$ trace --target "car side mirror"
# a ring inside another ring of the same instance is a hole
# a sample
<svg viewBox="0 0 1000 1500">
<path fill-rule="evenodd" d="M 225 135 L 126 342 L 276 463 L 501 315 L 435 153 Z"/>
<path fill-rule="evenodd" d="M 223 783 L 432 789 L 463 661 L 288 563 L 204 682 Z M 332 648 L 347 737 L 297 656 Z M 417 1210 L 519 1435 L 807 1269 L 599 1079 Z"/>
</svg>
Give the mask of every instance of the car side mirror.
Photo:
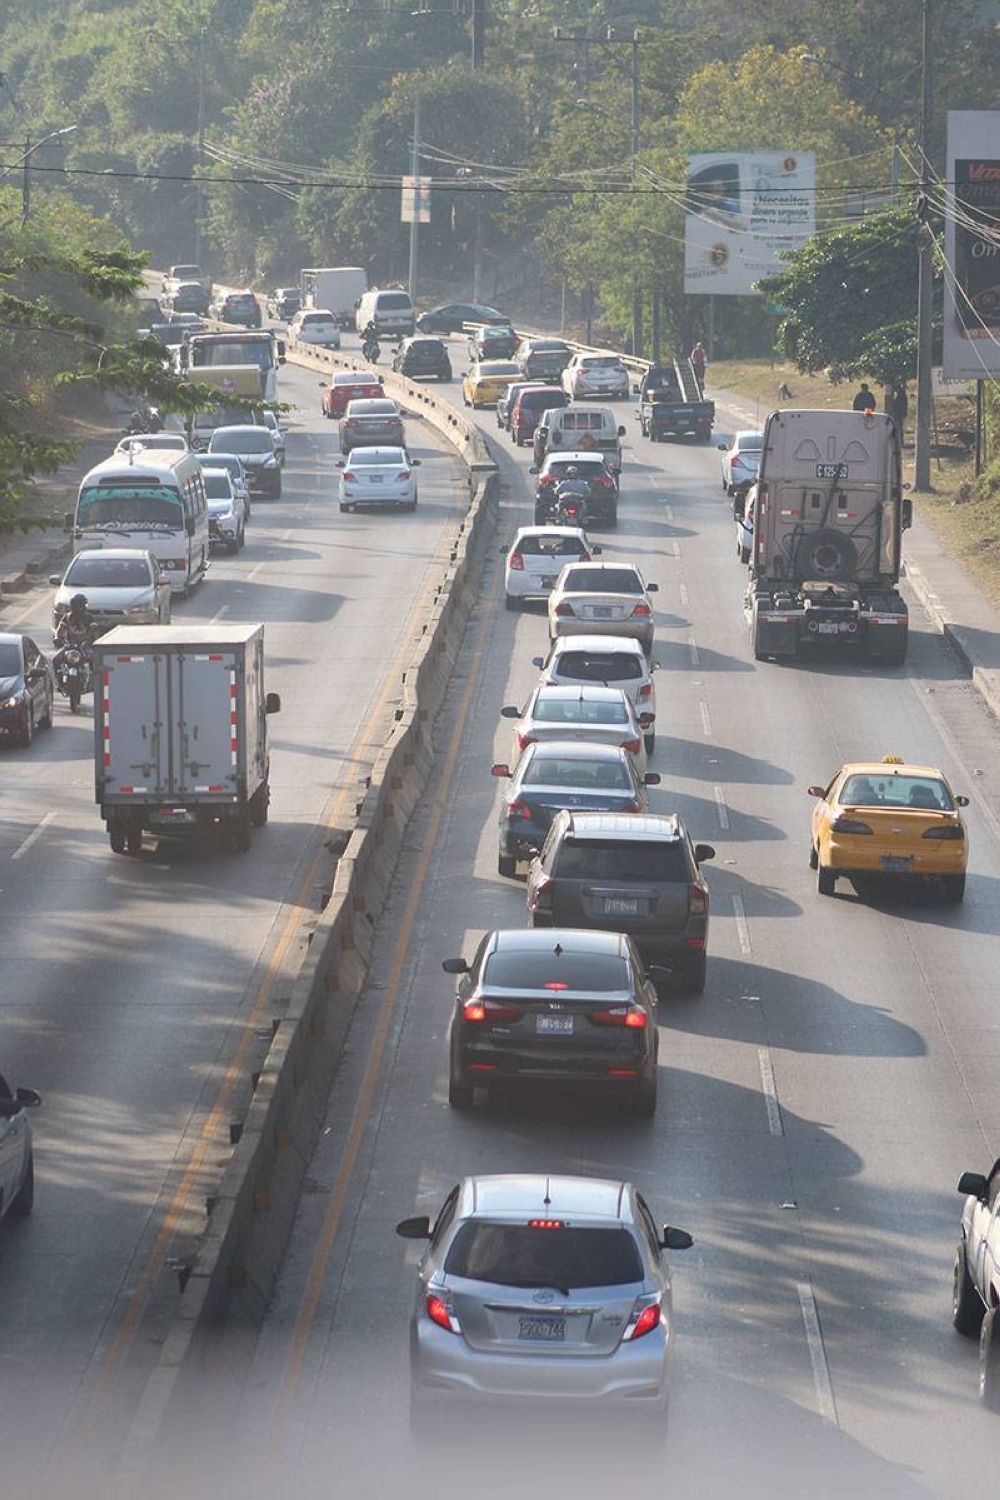
<svg viewBox="0 0 1000 1500">
<path fill-rule="evenodd" d="M 318 383 L 320 387 L 325 389 L 328 388 L 328 383 L 325 379 L 321 379 Z"/>
<path fill-rule="evenodd" d="M 35 683 L 42 679 L 45 674 L 44 669 L 36 666 L 28 669 L 25 675 L 25 682 L 30 685 Z"/>
<path fill-rule="evenodd" d="M 517 706 L 511 705 L 507 705 L 501 708 L 501 716 L 510 719 L 516 719 L 521 717 L 521 712 Z"/>
<path fill-rule="evenodd" d="M 591 549 L 592 555 L 596 556 L 600 556 L 603 552 L 603 547 L 599 546 L 592 546 Z"/>
<path fill-rule="evenodd" d="M 335 461 L 335 467 L 342 470 L 345 466 L 345 460 L 341 458 Z"/>
<path fill-rule="evenodd" d="M 668 1225 L 664 1225 L 661 1247 L 670 1250 L 683 1250 L 691 1248 L 694 1242 L 693 1237 L 688 1231 Z"/>
<path fill-rule="evenodd" d="M 807 788 L 808 795 L 819 798 L 823 798 L 825 795 L 825 788 L 817 785 L 813 785 Z"/>
<path fill-rule="evenodd" d="M 695 859 L 698 864 L 712 860 L 716 857 L 716 850 L 714 846 L 706 843 L 696 843 L 694 850 Z"/>
<path fill-rule="evenodd" d="M 908 496 L 902 500 L 901 505 L 900 525 L 903 530 L 909 529 L 912 525 L 913 515 L 913 502 Z"/>
<path fill-rule="evenodd" d="M 377 382 L 380 386 L 384 385 L 384 379 L 383 375 L 379 374 L 376 378 L 377 378 Z"/>
<path fill-rule="evenodd" d="M 411 459 L 411 467 L 417 467 L 421 465 L 421 460 L 417 459 Z"/>
<path fill-rule="evenodd" d="M 75 517 L 73 512 L 65 512 L 63 520 L 63 531 L 72 531 L 74 526 Z"/>
<path fill-rule="evenodd" d="M 286 344 L 284 340 L 277 340 L 277 350 L 279 362 L 285 362 L 286 354 Z"/>
<path fill-rule="evenodd" d="M 955 800 L 958 807 L 965 807 L 969 805 L 969 798 L 964 795 L 956 795 Z"/>
<path fill-rule="evenodd" d="M 531 664 L 539 669 L 543 669 L 545 664 L 544 662 L 544 658 L 539 656 L 531 659 Z"/>
<path fill-rule="evenodd" d="M 509 778 L 511 774 L 509 765 L 505 763 L 495 763 L 491 769 L 491 775 L 496 778 Z"/>
<path fill-rule="evenodd" d="M 42 1102 L 40 1094 L 36 1091 L 32 1089 L 24 1087 L 19 1087 L 16 1091 L 15 1098 L 16 1102 L 21 1106 L 25 1108 L 35 1108 L 40 1106 Z"/>
<path fill-rule="evenodd" d="M 426 1216 L 415 1216 L 399 1222 L 396 1227 L 396 1234 L 402 1238 L 413 1239 L 429 1239 L 431 1234 L 430 1219 Z"/>
<path fill-rule="evenodd" d="M 975 1172 L 964 1172 L 961 1177 L 958 1184 L 958 1192 L 965 1196 L 972 1196 L 983 1202 L 988 1200 L 988 1180 L 983 1174 Z"/>
<path fill-rule="evenodd" d="M 442 968 L 444 972 L 451 974 L 459 975 L 468 973 L 469 969 L 467 961 L 461 957 L 444 960 L 442 963 Z"/>
<path fill-rule="evenodd" d="M 277 713 L 281 711 L 281 699 L 279 694 L 272 692 L 268 692 L 265 698 L 265 714 L 269 715 Z"/>
<path fill-rule="evenodd" d="M 654 582 L 646 584 L 646 589 L 647 593 L 655 593 L 659 591 L 659 584 Z"/>
<path fill-rule="evenodd" d="M 50 585 L 58 587 L 61 582 L 61 575 L 57 573 L 48 576 L 48 581 Z"/>
<path fill-rule="evenodd" d="M 718 442 L 716 445 L 720 451 L 727 451 L 727 444 L 724 442 Z"/>
<path fill-rule="evenodd" d="M 617 436 L 622 437 L 626 435 L 626 427 L 620 424 L 617 430 Z"/>
<path fill-rule="evenodd" d="M 539 471 L 537 465 L 531 465 L 528 469 L 528 474 L 536 475 Z"/>
<path fill-rule="evenodd" d="M 646 773 L 643 778 L 643 785 L 648 786 L 658 786 L 661 782 L 661 774 L 655 773 Z"/>
</svg>

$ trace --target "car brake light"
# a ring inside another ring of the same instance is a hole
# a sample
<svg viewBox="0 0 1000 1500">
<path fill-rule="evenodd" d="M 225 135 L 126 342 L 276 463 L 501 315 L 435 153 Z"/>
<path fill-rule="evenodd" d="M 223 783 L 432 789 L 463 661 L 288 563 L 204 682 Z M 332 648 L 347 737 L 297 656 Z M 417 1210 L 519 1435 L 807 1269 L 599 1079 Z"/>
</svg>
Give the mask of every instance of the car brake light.
<svg viewBox="0 0 1000 1500">
<path fill-rule="evenodd" d="M 397 475 L 397 480 L 408 480 L 411 476 L 411 471 L 407 470 L 405 471 L 400 471 Z"/>
<path fill-rule="evenodd" d="M 922 834 L 922 838 L 938 840 L 964 840 L 964 830 L 956 824 L 929 828 Z"/>
<path fill-rule="evenodd" d="M 437 1325 L 452 1333 L 461 1333 L 460 1326 L 452 1308 L 440 1297 L 434 1294 L 428 1294 L 425 1305 L 428 1317 Z"/>
<path fill-rule="evenodd" d="M 633 799 L 622 806 L 621 811 L 631 813 L 639 813 L 642 809 L 640 803 L 637 799 Z"/>
<path fill-rule="evenodd" d="M 839 815 L 831 824 L 831 831 L 838 833 L 844 833 L 860 835 L 871 835 L 873 831 L 869 825 L 859 820 Z"/>
<path fill-rule="evenodd" d="M 619 1005 L 590 1013 L 589 1019 L 594 1025 L 607 1026 L 625 1027 L 631 1029 L 646 1029 L 648 1019 L 645 1011 L 629 1005 Z"/>
<path fill-rule="evenodd" d="M 343 477 L 344 481 L 352 482 L 356 482 L 356 477 L 353 473 L 349 471 L 345 471 L 342 477 Z"/>
<path fill-rule="evenodd" d="M 518 746 L 521 751 L 529 744 L 536 742 L 536 736 L 518 730 L 517 737 Z"/>
<path fill-rule="evenodd" d="M 532 812 L 530 807 L 526 804 L 515 799 L 507 802 L 507 815 L 510 820 L 518 819 L 519 818 L 528 821 L 532 821 Z"/>
<path fill-rule="evenodd" d="M 553 485 L 557 482 L 555 475 L 544 475 L 539 477 L 538 482 L 538 487 L 548 487 Z"/>
<path fill-rule="evenodd" d="M 563 1221 L 544 1219 L 533 1219 L 528 1221 L 527 1227 L 534 1229 L 545 1230 L 558 1230 L 564 1227 Z"/>
<path fill-rule="evenodd" d="M 463 1019 L 468 1022 L 475 1023 L 512 1021 L 520 1018 L 522 1011 L 518 1007 L 500 1002 L 488 1000 L 469 1000 L 463 1004 Z"/>
<path fill-rule="evenodd" d="M 630 1323 L 623 1336 L 624 1341 L 633 1341 L 654 1330 L 659 1324 L 661 1316 L 661 1302 L 659 1296 L 653 1300 L 634 1310 Z"/>
<path fill-rule="evenodd" d="M 625 740 L 622 744 L 622 748 L 631 755 L 639 755 L 642 744 L 638 738 L 632 738 Z"/>
<path fill-rule="evenodd" d="M 649 617 L 651 613 L 650 607 L 644 603 L 639 603 L 632 609 L 632 617 Z"/>
<path fill-rule="evenodd" d="M 590 555 L 587 551 L 582 551 L 579 556 L 579 562 L 589 562 L 592 560 Z"/>
<path fill-rule="evenodd" d="M 690 883 L 688 889 L 688 907 L 690 915 L 706 915 L 708 910 L 708 897 L 707 892 L 700 884 Z"/>
<path fill-rule="evenodd" d="M 598 486 L 605 489 L 614 489 L 614 481 L 609 475 L 603 475 L 605 476 L 600 476 L 594 481 Z"/>
<path fill-rule="evenodd" d="M 522 555 L 518 551 L 514 551 L 509 554 L 508 563 L 509 568 L 513 571 L 524 571 L 524 560 Z"/>
<path fill-rule="evenodd" d="M 558 616 L 573 616 L 575 612 L 571 604 L 563 600 L 556 607 L 554 613 Z"/>
<path fill-rule="evenodd" d="M 641 701 L 650 698 L 652 694 L 652 683 L 645 683 L 639 686 L 638 697 Z"/>
</svg>

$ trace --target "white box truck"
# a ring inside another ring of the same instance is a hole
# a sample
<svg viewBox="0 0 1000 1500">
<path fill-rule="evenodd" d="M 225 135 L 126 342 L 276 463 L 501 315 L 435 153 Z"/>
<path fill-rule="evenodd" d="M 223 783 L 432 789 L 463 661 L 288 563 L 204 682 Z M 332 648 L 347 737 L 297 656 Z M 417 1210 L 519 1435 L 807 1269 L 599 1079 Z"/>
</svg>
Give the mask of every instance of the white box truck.
<svg viewBox="0 0 1000 1500">
<path fill-rule="evenodd" d="M 242 853 L 250 847 L 251 827 L 266 823 L 270 796 L 267 715 L 280 711 L 279 695 L 264 692 L 264 636 L 262 624 L 146 627 L 117 626 L 94 643 L 96 796 L 114 853 L 139 853 L 144 829 L 158 836 L 190 837 L 217 832 L 231 849 Z"/>
<path fill-rule="evenodd" d="M 364 268 L 355 266 L 304 269 L 299 273 L 303 307 L 329 310 L 340 327 L 353 328 L 355 308 L 368 289 L 367 276 Z"/>
</svg>

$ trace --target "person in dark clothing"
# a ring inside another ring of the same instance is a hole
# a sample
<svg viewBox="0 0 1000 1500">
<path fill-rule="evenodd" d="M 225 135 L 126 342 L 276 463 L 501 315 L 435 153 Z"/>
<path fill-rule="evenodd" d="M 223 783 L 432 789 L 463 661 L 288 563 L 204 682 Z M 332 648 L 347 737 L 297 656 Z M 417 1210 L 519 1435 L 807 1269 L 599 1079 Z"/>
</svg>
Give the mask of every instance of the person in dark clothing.
<svg viewBox="0 0 1000 1500">
<path fill-rule="evenodd" d="M 908 401 L 905 383 L 900 383 L 890 387 L 887 395 L 886 404 L 887 413 L 893 418 L 899 428 L 901 439 L 904 435 L 906 418 L 908 414 Z"/>
<path fill-rule="evenodd" d="M 853 398 L 853 410 L 859 412 L 874 411 L 876 407 L 876 398 L 866 382 L 862 382 L 860 389 Z"/>
<path fill-rule="evenodd" d="M 707 354 L 702 342 L 698 341 L 693 348 L 689 358 L 700 386 L 703 390 L 707 363 Z"/>
</svg>

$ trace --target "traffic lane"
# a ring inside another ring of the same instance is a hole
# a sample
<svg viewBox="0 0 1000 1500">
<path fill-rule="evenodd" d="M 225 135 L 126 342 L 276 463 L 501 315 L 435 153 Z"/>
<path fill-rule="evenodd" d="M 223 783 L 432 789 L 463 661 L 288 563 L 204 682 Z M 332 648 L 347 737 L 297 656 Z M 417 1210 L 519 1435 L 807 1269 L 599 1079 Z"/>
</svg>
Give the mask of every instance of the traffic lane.
<svg viewBox="0 0 1000 1500">
<path fill-rule="evenodd" d="M 428 439 L 424 514 L 341 518 L 334 504 L 336 435 L 313 416 L 312 432 L 290 433 L 286 499 L 256 506 L 247 553 L 225 560 L 174 616 L 204 623 L 229 604 L 229 617 L 267 619 L 269 684 L 284 696 L 284 742 L 275 735 L 272 820 L 247 858 L 202 857 L 181 846 L 149 844 L 140 861 L 112 860 L 92 800 L 92 723 L 59 711 L 54 731 L 39 737 L 30 755 L 5 756 L 5 826 L 0 861 L 21 846 L 25 830 L 54 810 L 56 815 L 5 881 L 9 931 L 4 1070 L 41 1088 L 47 1104 L 38 1120 L 39 1184 L 35 1221 L 0 1237 L 0 1262 L 25 1299 L 9 1299 L 0 1315 L 0 1334 L 21 1332 L 20 1311 L 61 1291 L 50 1322 L 67 1335 L 34 1344 L 30 1380 L 18 1360 L 6 1367 L 4 1429 L 30 1469 L 32 1444 L 59 1424 L 83 1376 L 98 1367 L 177 1186 L 184 1141 L 202 1130 L 251 1001 L 265 976 L 285 918 L 319 909 L 313 892 L 300 893 L 302 878 L 323 835 L 323 813 L 340 799 L 346 824 L 353 810 L 354 788 L 374 759 L 382 730 L 366 723 L 399 646 L 413 633 L 412 606 L 439 565 L 451 521 L 468 503 L 461 469 L 443 446 Z M 228 1148 L 219 1149 L 188 1190 L 174 1251 L 200 1226 L 205 1193 Z M 281 593 L 268 599 L 246 581 L 260 558 L 282 569 Z M 249 1069 L 262 1047 L 255 1040 L 232 1095 L 234 1109 L 249 1090 Z M 42 594 L 28 609 L 43 643 L 50 601 Z M 312 492 L 297 480 L 297 451 L 307 456 Z M 338 610 L 314 606 L 334 590 L 340 590 Z M 310 546 L 295 548 L 290 539 L 309 525 Z M 386 546 L 405 526 L 407 545 Z M 175 1293 L 169 1281 L 162 1301 L 169 1307 Z"/>
</svg>

